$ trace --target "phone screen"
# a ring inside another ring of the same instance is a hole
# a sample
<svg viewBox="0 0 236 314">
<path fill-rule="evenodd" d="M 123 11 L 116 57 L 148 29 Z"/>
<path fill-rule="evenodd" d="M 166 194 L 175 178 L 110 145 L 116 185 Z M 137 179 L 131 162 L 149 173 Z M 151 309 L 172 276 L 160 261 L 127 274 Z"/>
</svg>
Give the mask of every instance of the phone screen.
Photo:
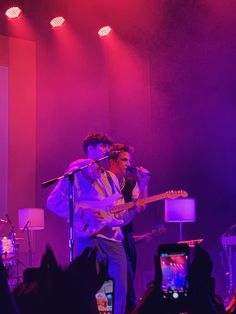
<svg viewBox="0 0 236 314">
<path fill-rule="evenodd" d="M 160 255 L 160 261 L 162 272 L 162 282 L 163 298 L 170 298 L 177 299 L 181 297 L 187 297 L 188 281 L 187 283 L 186 276 L 188 271 L 189 257 L 188 252 L 161 252 Z"/>
<path fill-rule="evenodd" d="M 99 314 L 113 314 L 114 312 L 114 280 L 112 279 L 108 279 L 110 280 L 105 281 L 101 288 L 100 289 L 96 294 L 96 297 Z"/>
</svg>

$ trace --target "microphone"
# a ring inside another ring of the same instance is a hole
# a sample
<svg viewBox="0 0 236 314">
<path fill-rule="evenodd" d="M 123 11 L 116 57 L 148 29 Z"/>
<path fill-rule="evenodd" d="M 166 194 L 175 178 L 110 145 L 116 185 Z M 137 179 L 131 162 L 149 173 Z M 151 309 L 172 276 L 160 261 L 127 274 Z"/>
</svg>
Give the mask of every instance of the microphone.
<svg viewBox="0 0 236 314">
<path fill-rule="evenodd" d="M 138 174 L 136 173 L 140 173 L 144 175 L 145 176 L 149 176 L 152 174 L 149 172 L 143 172 L 136 167 L 131 166 L 127 166 L 126 170 L 131 173 Z"/>
<path fill-rule="evenodd" d="M 138 171 L 139 170 L 135 167 L 129 166 L 127 166 L 126 170 L 131 173 L 137 173 Z"/>
</svg>

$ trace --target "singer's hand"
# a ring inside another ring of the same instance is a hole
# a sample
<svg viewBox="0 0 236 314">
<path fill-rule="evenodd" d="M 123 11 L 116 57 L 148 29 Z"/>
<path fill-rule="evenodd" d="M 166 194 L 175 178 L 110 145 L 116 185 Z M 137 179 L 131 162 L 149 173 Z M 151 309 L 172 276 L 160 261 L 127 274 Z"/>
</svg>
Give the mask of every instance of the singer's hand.
<svg viewBox="0 0 236 314">
<path fill-rule="evenodd" d="M 146 168 L 142 167 L 137 167 L 137 177 L 140 183 L 140 184 L 144 184 L 144 185 L 148 183 L 150 178 L 150 173 Z"/>
<path fill-rule="evenodd" d="M 136 168 L 138 169 L 138 173 L 139 174 L 144 177 L 145 176 L 150 176 L 150 171 L 149 171 L 145 168 L 141 166 Z"/>
<path fill-rule="evenodd" d="M 135 209 L 137 213 L 140 213 L 144 211 L 145 210 L 145 206 L 136 204 Z"/>
</svg>

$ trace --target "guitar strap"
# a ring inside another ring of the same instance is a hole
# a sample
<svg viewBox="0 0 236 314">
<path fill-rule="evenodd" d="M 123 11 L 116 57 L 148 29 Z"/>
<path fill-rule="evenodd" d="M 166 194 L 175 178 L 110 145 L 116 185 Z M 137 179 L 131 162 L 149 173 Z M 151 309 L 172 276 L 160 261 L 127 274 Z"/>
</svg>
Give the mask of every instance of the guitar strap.
<svg viewBox="0 0 236 314">
<path fill-rule="evenodd" d="M 97 182 L 97 186 L 102 192 L 102 193 L 106 194 L 107 197 L 108 195 L 108 194 L 106 190 L 106 185 L 103 180 L 102 180 L 98 178 L 96 180 L 86 173 L 87 172 L 82 171 L 81 173 L 84 177 L 87 180 L 93 185 L 95 181 Z M 110 186 L 112 193 L 113 194 L 118 191 L 120 193 L 121 193 L 120 188 L 116 185 L 111 176 L 109 172 L 110 171 L 108 171 L 101 167 L 100 170 L 101 173 L 106 174 L 107 180 Z"/>
<path fill-rule="evenodd" d="M 106 171 L 105 169 L 106 176 L 107 174 L 108 181 L 110 185 L 112 190 L 112 194 L 113 194 L 118 191 L 120 193 L 121 193 L 120 188 L 116 185 L 111 176 L 109 172 L 110 171 Z"/>
</svg>

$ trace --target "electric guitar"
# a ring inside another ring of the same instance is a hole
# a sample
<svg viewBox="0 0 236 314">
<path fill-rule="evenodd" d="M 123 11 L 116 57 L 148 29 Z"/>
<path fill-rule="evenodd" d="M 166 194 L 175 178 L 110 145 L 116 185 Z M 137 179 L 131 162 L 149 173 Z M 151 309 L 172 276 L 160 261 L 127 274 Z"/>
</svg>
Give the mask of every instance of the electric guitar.
<svg viewBox="0 0 236 314">
<path fill-rule="evenodd" d="M 125 211 L 131 210 L 135 208 L 135 206 L 141 206 L 161 200 L 166 199 L 174 199 L 182 197 L 188 197 L 188 192 L 181 190 L 177 191 L 170 191 L 129 202 L 116 205 L 113 205 L 115 201 L 116 201 L 120 198 L 120 194 L 113 194 L 103 200 L 95 201 L 80 201 L 78 204 L 79 209 L 75 214 L 76 218 L 75 228 L 78 236 L 83 237 L 89 237 L 94 236 L 99 233 L 100 230 L 106 226 L 115 227 L 123 224 L 123 220 L 115 216 Z"/>
</svg>

